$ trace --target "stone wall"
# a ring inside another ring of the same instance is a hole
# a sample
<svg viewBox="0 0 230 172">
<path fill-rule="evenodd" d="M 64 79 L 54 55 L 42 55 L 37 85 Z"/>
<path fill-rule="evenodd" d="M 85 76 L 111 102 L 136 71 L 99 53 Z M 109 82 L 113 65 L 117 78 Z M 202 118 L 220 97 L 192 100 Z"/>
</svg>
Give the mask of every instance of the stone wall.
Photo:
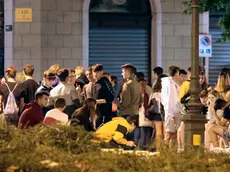
<svg viewBox="0 0 230 172">
<path fill-rule="evenodd" d="M 184 8 L 183 3 L 182 5 L 183 0 L 167 0 L 162 2 L 162 58 L 162 65 L 165 70 L 167 70 L 169 66 L 174 65 L 176 65 L 182 68 L 187 69 L 191 64 L 191 22 L 192 24 L 191 16 L 185 15 L 183 14 Z M 204 32 L 208 33 L 208 15 L 206 14 L 202 14 L 204 15 L 200 15 L 200 32 L 204 33 Z"/>
<path fill-rule="evenodd" d="M 41 22 L 42 42 L 42 57 L 47 61 L 47 65 L 49 66 L 55 63 L 57 63 L 64 67 L 70 67 L 74 68 L 78 65 L 82 65 L 82 4 L 82 0 L 42 0 L 42 18 Z"/>
<path fill-rule="evenodd" d="M 13 17 L 13 25 L 14 29 L 13 32 L 12 59 L 5 64 L 13 65 L 17 66 L 18 71 L 22 71 L 24 65 L 29 63 L 35 66 L 35 76 L 36 80 L 40 80 L 42 76 L 43 71 L 53 64 L 57 63 L 64 67 L 70 67 L 74 68 L 78 65 L 82 65 L 82 17 L 81 13 L 82 5 L 82 0 L 14 0 Z M 30 23 L 21 23 L 15 22 L 14 15 L 14 8 L 32 8 L 33 12 L 33 21 Z"/>
<path fill-rule="evenodd" d="M 14 65 L 18 68 L 19 71 L 22 71 L 24 65 L 29 63 L 34 65 L 36 71 L 35 76 L 36 80 L 40 80 L 42 76 L 43 71 L 53 64 L 57 63 L 64 67 L 70 67 L 74 68 L 78 65 L 83 65 L 86 67 L 88 63 L 88 38 L 86 33 L 83 41 L 83 17 L 86 22 L 89 21 L 82 15 L 89 12 L 83 9 L 83 0 L 5 0 L 5 24 L 13 24 L 13 32 L 5 32 L 5 66 Z M 183 15 L 183 9 L 182 0 L 166 0 L 162 2 L 162 21 L 157 21 L 162 23 L 162 46 L 162 66 L 167 72 L 167 68 L 171 65 L 175 65 L 186 69 L 190 66 L 191 60 L 191 16 Z M 15 21 L 14 12 L 15 8 L 33 8 L 33 21 L 30 23 L 16 23 Z M 203 33 L 208 31 L 208 15 L 206 14 L 200 16 L 200 31 Z M 88 26 L 88 24 L 84 22 L 84 26 Z M 153 40 L 153 42 L 157 42 L 157 40 Z"/>
</svg>

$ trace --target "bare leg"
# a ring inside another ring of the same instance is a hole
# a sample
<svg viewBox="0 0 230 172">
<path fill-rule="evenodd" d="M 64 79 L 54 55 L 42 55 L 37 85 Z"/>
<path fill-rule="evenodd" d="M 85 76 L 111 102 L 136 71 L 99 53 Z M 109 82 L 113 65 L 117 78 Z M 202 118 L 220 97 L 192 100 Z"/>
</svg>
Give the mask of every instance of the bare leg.
<svg viewBox="0 0 230 172">
<path fill-rule="evenodd" d="M 180 126 L 178 130 L 177 134 L 178 148 L 180 149 L 184 149 L 184 122 L 181 122 Z"/>
<path fill-rule="evenodd" d="M 154 122 L 156 130 L 156 148 L 159 149 L 160 149 L 162 142 L 164 134 L 163 131 L 163 122 Z"/>
<path fill-rule="evenodd" d="M 214 147 L 218 147 L 218 140 L 217 136 L 219 136 L 223 138 L 223 133 L 224 127 L 222 126 L 216 126 L 218 125 L 211 127 L 209 131 L 209 135 L 210 141 L 213 145 Z"/>
<path fill-rule="evenodd" d="M 211 143 L 216 142 L 219 142 L 217 141 L 218 139 L 214 134 L 213 136 L 213 131 L 211 131 L 213 127 L 217 126 L 216 125 L 211 123 L 207 123 L 205 126 L 205 134 L 206 142 L 205 147 L 209 150 L 210 150 L 211 144 Z M 213 138 L 210 138 L 211 137 Z M 215 138 L 215 141 L 214 140 Z"/>
<path fill-rule="evenodd" d="M 172 150 L 175 150 L 176 152 L 177 148 L 177 130 L 175 133 L 171 133 L 171 136 L 169 148 Z"/>
</svg>

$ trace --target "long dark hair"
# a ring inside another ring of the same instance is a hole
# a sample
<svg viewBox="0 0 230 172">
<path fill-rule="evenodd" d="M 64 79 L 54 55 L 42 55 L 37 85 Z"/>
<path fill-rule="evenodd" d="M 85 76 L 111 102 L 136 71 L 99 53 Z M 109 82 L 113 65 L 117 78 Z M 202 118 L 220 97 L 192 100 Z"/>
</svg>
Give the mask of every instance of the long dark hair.
<svg viewBox="0 0 230 172">
<path fill-rule="evenodd" d="M 96 115 L 97 117 L 96 109 L 95 107 L 97 102 L 96 101 L 95 99 L 91 98 L 87 98 L 84 102 L 83 106 L 75 111 L 73 115 L 75 117 L 79 116 L 79 115 L 83 117 L 85 121 L 85 122 L 89 120 L 90 120 L 91 127 L 93 128 L 97 127 L 95 126 L 96 120 Z"/>
<path fill-rule="evenodd" d="M 206 90 L 208 87 L 208 85 L 206 77 L 204 73 L 205 72 L 201 72 L 200 71 L 199 76 L 203 76 L 204 77 L 204 81 L 201 85 L 201 89 L 204 90 Z"/>
<path fill-rule="evenodd" d="M 156 80 L 156 82 L 153 87 L 153 93 L 157 92 L 161 92 L 162 87 L 162 83 L 161 79 L 165 77 L 167 77 L 167 75 L 163 74 L 162 74 L 158 76 Z"/>
<path fill-rule="evenodd" d="M 89 114 L 89 118 L 90 118 L 92 122 L 96 115 L 96 107 L 95 109 L 96 103 L 97 103 L 95 99 L 91 98 L 87 98 L 84 102 L 83 106 L 81 106 L 83 107 L 79 109 L 79 111 L 84 112 L 88 114 Z"/>
</svg>

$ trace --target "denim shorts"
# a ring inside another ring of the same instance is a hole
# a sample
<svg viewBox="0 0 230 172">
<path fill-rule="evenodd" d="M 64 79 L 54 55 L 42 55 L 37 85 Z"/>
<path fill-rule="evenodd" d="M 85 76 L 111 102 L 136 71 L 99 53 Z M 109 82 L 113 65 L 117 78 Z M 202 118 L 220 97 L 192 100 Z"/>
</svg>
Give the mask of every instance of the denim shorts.
<svg viewBox="0 0 230 172">
<path fill-rule="evenodd" d="M 230 136 L 228 130 L 228 126 L 225 126 L 223 132 L 224 140 L 228 142 L 230 141 Z"/>
</svg>

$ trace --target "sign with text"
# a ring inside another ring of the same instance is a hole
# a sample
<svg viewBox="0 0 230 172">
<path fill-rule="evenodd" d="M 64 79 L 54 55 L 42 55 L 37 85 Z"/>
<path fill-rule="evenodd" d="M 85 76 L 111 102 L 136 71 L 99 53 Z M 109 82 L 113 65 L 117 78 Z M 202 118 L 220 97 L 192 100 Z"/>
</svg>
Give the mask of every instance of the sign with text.
<svg viewBox="0 0 230 172">
<path fill-rule="evenodd" d="M 15 21 L 18 22 L 32 22 L 32 8 L 16 8 L 15 11 Z"/>
<path fill-rule="evenodd" d="M 211 35 L 199 35 L 199 57 L 211 57 L 212 55 L 212 39 Z"/>
</svg>

